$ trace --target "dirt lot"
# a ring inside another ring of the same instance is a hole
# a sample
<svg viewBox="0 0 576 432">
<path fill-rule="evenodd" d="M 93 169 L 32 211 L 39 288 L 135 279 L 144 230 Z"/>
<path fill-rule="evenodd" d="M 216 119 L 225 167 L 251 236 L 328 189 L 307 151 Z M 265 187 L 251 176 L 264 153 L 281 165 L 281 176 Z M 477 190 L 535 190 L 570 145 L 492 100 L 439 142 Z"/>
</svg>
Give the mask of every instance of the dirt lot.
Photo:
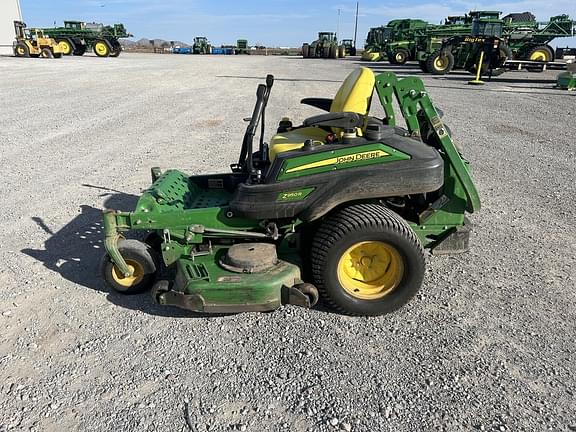
<svg viewBox="0 0 576 432">
<path fill-rule="evenodd" d="M 186 431 L 185 404 L 189 407 L 193 430 L 292 430 L 417 431 L 421 430 L 576 431 L 576 286 L 576 149 L 575 142 L 576 94 L 552 89 L 557 72 L 506 74 L 481 88 L 467 86 L 468 74 L 454 74 L 442 79 L 423 74 L 424 81 L 471 162 L 483 202 L 483 211 L 470 217 L 475 225 L 469 254 L 449 257 L 430 257 L 422 293 L 400 312 L 377 318 L 352 318 L 327 311 L 285 307 L 274 313 L 205 318 L 154 305 L 148 295 L 124 297 L 106 290 L 96 271 L 102 251 L 100 208 L 130 209 L 141 190 L 149 184 L 149 166 L 176 167 L 191 173 L 225 170 L 237 158 L 245 125 L 241 119 L 251 114 L 256 86 L 268 72 L 277 75 L 268 113 L 268 132 L 284 114 L 298 121 L 317 112 L 298 103 L 307 96 L 331 97 L 358 60 L 328 61 L 262 57 L 172 56 L 133 54 L 111 59 L 88 57 L 53 60 L 0 58 L 0 163 L 3 171 L 0 198 L 0 430 Z M 394 67 L 401 74 L 419 73 L 416 69 Z M 374 69 L 391 69 L 383 62 Z"/>
</svg>

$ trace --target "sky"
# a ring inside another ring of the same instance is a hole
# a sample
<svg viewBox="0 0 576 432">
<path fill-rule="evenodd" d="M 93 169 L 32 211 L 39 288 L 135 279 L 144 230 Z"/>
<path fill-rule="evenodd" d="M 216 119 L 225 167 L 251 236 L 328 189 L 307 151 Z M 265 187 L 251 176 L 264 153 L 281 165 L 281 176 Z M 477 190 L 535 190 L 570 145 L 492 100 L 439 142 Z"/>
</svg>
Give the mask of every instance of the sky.
<svg viewBox="0 0 576 432">
<path fill-rule="evenodd" d="M 248 39 L 251 45 L 282 46 L 297 46 L 315 39 L 318 31 L 336 31 L 339 26 L 339 39 L 353 39 L 356 1 L 262 0 L 251 1 L 225 0 L 219 1 L 199 0 L 69 0 L 20 0 L 24 21 L 31 27 L 47 27 L 62 23 L 66 19 L 109 24 L 122 22 L 135 39 L 152 38 L 190 42 L 196 36 L 206 36 L 215 45 L 235 43 L 237 39 Z M 449 15 L 460 15 L 474 9 L 501 11 L 505 13 L 531 11 L 543 22 L 551 16 L 566 13 L 576 20 L 576 0 L 507 0 L 490 3 L 477 1 L 459 0 L 436 1 L 424 0 L 385 2 L 381 0 L 361 0 L 360 5 L 357 46 L 362 47 L 369 28 L 385 24 L 392 19 L 405 18 L 419 18 L 436 24 Z M 553 45 L 564 46 L 576 46 L 576 38 L 558 39 Z"/>
</svg>

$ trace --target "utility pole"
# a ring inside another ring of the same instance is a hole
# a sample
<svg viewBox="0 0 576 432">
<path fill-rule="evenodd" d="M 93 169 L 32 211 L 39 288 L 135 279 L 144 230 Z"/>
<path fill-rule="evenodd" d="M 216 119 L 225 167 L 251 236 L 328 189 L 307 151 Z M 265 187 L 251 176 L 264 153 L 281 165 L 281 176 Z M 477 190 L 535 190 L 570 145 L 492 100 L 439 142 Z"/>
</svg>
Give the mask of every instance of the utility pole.
<svg viewBox="0 0 576 432">
<path fill-rule="evenodd" d="M 338 21 L 337 25 L 336 38 L 338 38 L 339 31 L 340 25 L 340 21 L 341 9 L 338 9 Z"/>
<path fill-rule="evenodd" d="M 357 2 L 356 13 L 355 21 L 354 40 L 354 48 L 356 48 L 357 32 L 358 24 L 359 6 L 359 2 Z"/>
</svg>

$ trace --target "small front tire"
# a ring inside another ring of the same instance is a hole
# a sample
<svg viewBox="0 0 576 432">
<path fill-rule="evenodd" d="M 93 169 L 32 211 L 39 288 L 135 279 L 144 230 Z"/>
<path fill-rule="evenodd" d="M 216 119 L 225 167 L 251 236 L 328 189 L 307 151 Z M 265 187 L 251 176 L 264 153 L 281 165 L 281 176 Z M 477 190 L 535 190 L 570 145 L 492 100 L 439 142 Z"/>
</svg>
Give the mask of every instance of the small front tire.
<svg viewBox="0 0 576 432">
<path fill-rule="evenodd" d="M 30 57 L 30 52 L 29 48 L 25 43 L 21 42 L 18 42 L 14 48 L 14 53 L 16 57 Z"/>
<path fill-rule="evenodd" d="M 393 54 L 394 64 L 403 65 L 407 63 L 409 56 L 409 52 L 405 49 L 401 48 L 396 50 Z"/>
<path fill-rule="evenodd" d="M 426 61 L 426 65 L 428 72 L 437 75 L 443 75 L 447 74 L 451 72 L 454 66 L 454 58 L 453 54 L 449 51 L 443 52 L 439 50 L 430 55 Z"/>
<path fill-rule="evenodd" d="M 128 295 L 141 293 L 151 288 L 155 281 L 158 273 L 159 265 L 159 261 L 155 252 L 150 246 L 139 241 L 130 239 L 131 240 L 121 240 L 118 246 L 120 253 L 125 260 L 129 267 L 133 272 L 133 276 L 126 276 L 121 273 L 116 265 L 113 263 L 108 255 L 104 256 L 102 261 L 101 270 L 102 276 L 108 285 L 117 292 Z"/>
<path fill-rule="evenodd" d="M 72 55 L 72 54 L 75 50 L 76 49 L 73 42 L 69 39 L 58 39 L 57 42 L 60 49 L 63 55 Z"/>
</svg>

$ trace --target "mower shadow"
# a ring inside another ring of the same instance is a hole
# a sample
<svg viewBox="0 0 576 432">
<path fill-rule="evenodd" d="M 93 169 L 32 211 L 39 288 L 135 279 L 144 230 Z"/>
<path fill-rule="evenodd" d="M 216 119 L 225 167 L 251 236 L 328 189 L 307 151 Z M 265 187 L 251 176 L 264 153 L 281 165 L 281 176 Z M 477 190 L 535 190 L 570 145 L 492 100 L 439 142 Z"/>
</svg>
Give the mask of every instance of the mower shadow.
<svg viewBox="0 0 576 432">
<path fill-rule="evenodd" d="M 65 279 L 79 286 L 107 293 L 107 299 L 114 304 L 129 309 L 141 311 L 153 315 L 172 317 L 203 317 L 200 315 L 174 308 L 157 305 L 148 293 L 138 295 L 126 296 L 109 290 L 100 276 L 100 264 L 104 251 L 103 239 L 102 210 L 88 205 L 84 205 L 80 207 L 80 213 L 57 232 L 50 229 L 49 224 L 41 217 L 31 217 L 38 227 L 50 235 L 44 244 L 44 249 L 23 249 L 21 252 L 43 263 L 46 268 L 59 274 Z M 101 195 L 104 199 L 103 207 L 126 211 L 135 208 L 138 196 L 127 194 L 96 186 L 82 185 L 108 191 Z"/>
</svg>

